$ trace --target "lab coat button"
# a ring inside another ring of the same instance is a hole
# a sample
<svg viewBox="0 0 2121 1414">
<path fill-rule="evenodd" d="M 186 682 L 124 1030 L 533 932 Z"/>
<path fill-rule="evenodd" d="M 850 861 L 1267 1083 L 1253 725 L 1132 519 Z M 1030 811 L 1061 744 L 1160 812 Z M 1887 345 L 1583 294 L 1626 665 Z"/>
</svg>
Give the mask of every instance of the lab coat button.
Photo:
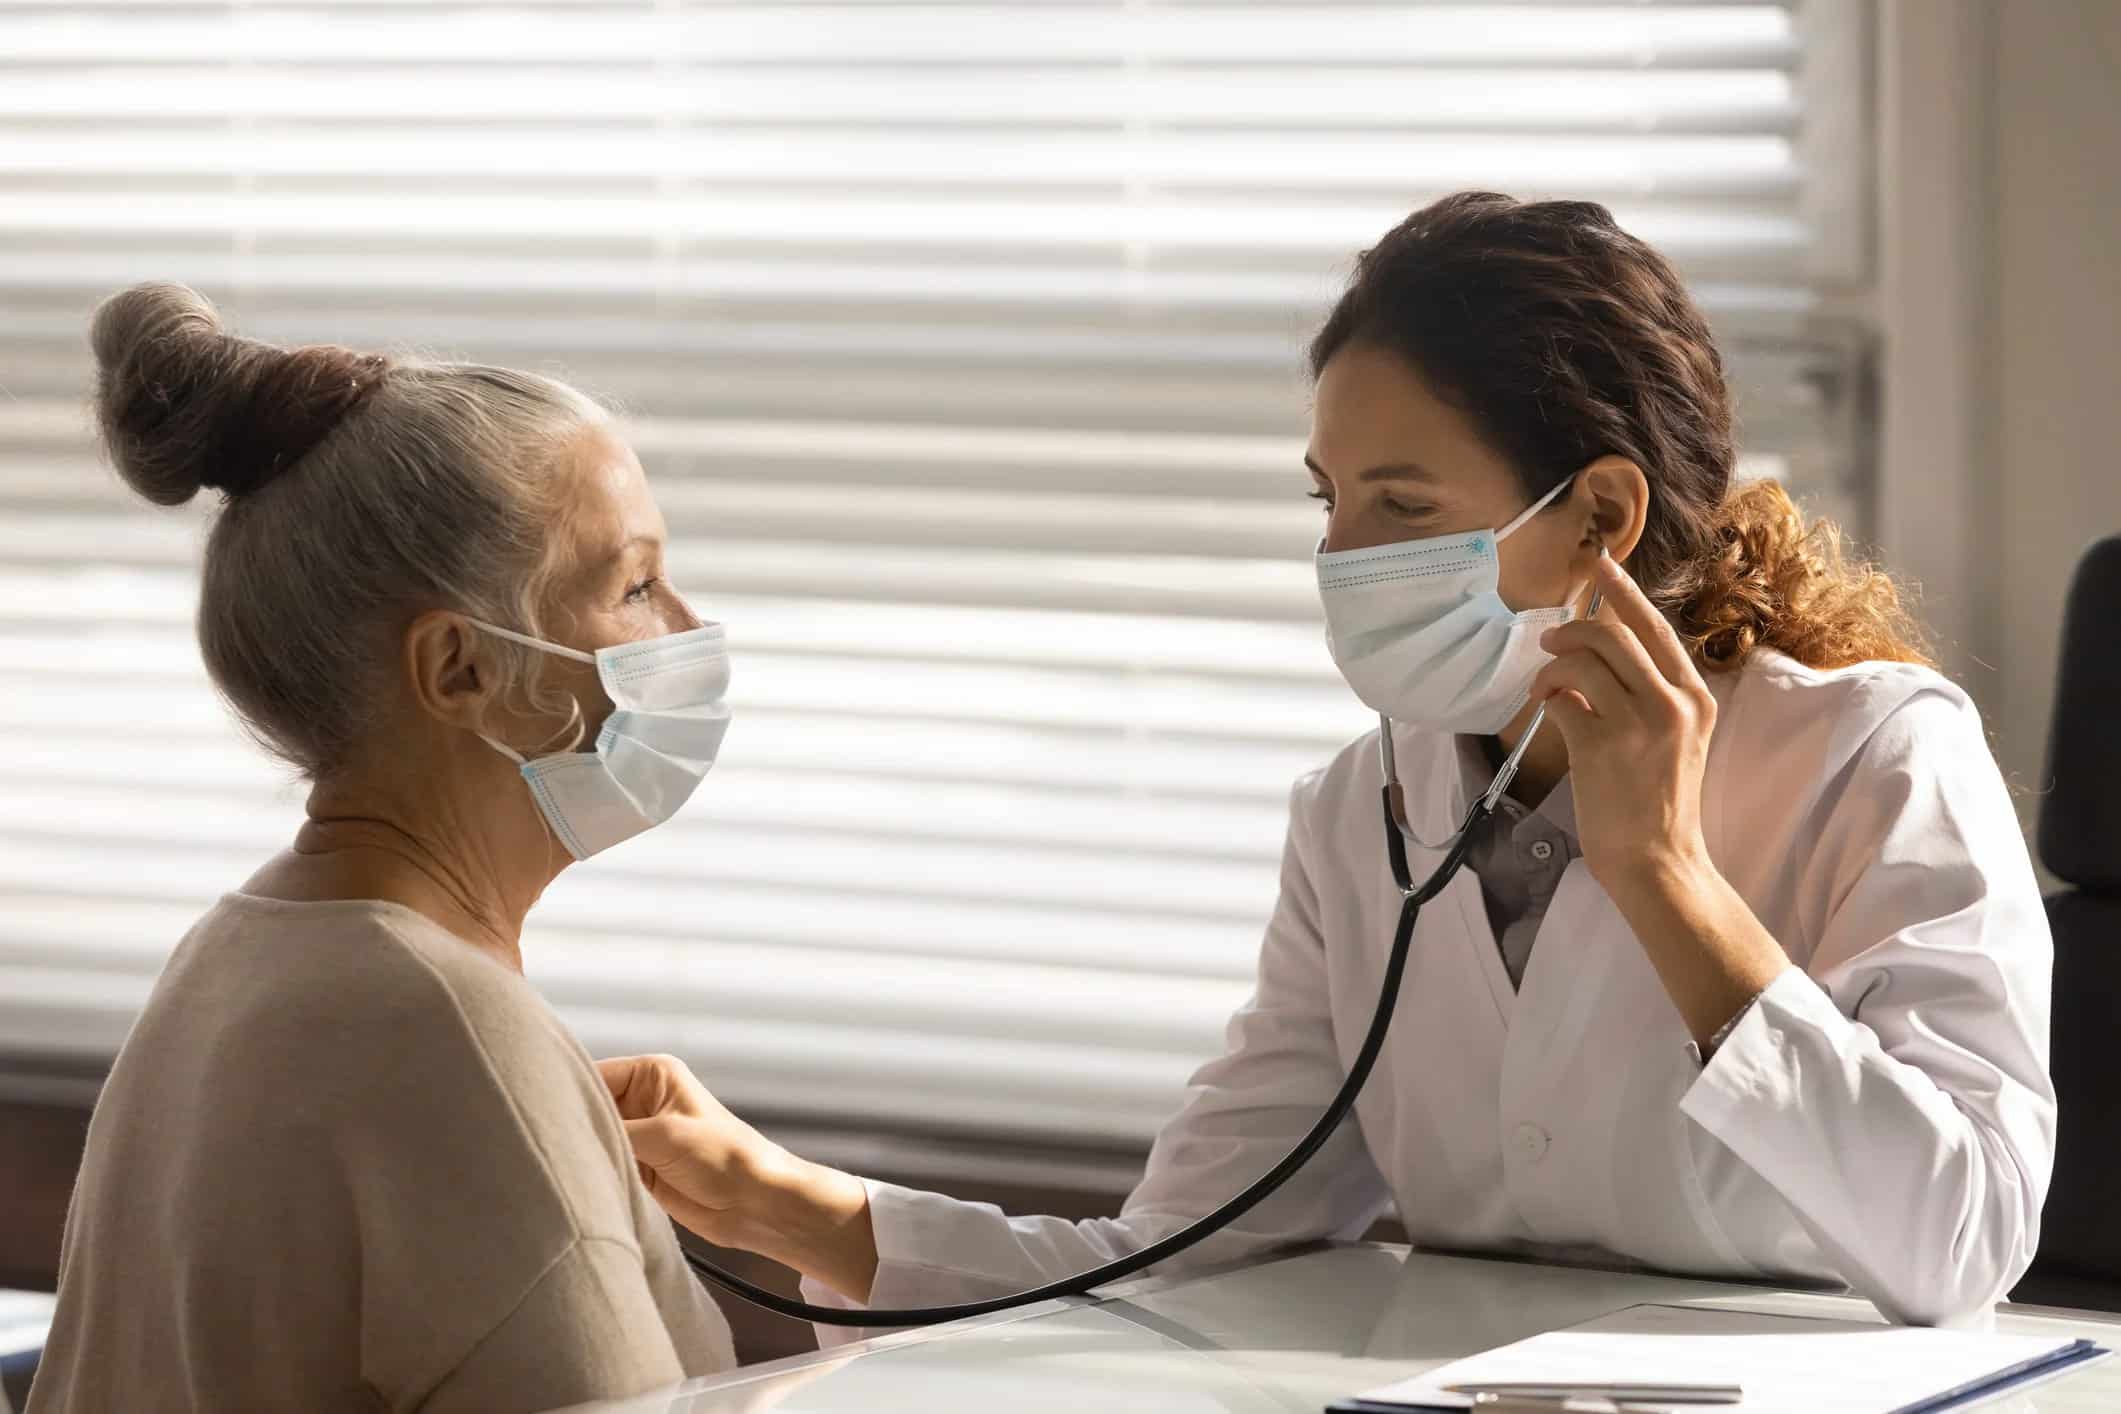
<svg viewBox="0 0 2121 1414">
<path fill-rule="evenodd" d="M 1514 1139 L 1520 1155 L 1528 1161 L 1535 1162 L 1542 1158 L 1549 1148 L 1550 1139 L 1547 1133 L 1535 1124 L 1523 1123 L 1516 1128 Z"/>
</svg>

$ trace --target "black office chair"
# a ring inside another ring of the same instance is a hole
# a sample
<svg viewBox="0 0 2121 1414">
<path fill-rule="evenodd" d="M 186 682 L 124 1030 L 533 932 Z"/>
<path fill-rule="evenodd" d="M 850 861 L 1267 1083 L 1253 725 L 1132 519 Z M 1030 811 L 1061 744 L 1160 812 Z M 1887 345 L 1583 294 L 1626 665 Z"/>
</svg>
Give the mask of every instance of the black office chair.
<svg viewBox="0 0 2121 1414">
<path fill-rule="evenodd" d="M 2121 1110 L 2121 863 L 2121 535 L 2095 544 L 2078 568 L 2067 604 L 2038 835 L 2039 856 L 2046 868 L 2071 887 L 2046 898 L 2055 946 L 2051 1065 L 2060 1115 L 2056 1165 L 2035 1266 L 2011 1296 L 2019 1301 L 2121 1311 Z"/>
</svg>

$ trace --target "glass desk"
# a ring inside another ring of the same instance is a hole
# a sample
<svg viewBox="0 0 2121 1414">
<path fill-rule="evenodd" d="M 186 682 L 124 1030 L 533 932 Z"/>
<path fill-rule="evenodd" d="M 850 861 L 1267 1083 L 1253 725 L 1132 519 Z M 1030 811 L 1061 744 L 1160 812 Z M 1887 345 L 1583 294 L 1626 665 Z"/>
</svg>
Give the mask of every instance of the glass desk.
<svg viewBox="0 0 2121 1414">
<path fill-rule="evenodd" d="M 1402 1247 L 1361 1244 L 1317 1248 L 1187 1277 L 1144 1279 L 1112 1288 L 1101 1298 L 1053 1302 L 974 1321 L 897 1334 L 686 1383 L 633 1399 L 574 1406 L 570 1414 L 710 1414 L 775 1410 L 796 1414 L 860 1411 L 864 1414 L 1095 1414 L 1099 1411 L 1160 1411 L 1164 1414 L 1318 1414 L 1328 1402 L 1500 1344 L 1643 1302 L 1694 1302 L 1742 1309 L 1852 1319 L 1877 1319 L 1869 1304 L 1853 1298 L 1647 1275 L 1410 1252 Z M 2121 1354 L 2113 1359 L 1984 1407 L 2042 1414 L 2110 1414 L 2121 1409 Z M 1999 1329 L 2094 1339 L 2121 1349 L 2121 1315 L 2005 1306 L 1999 1311 Z"/>
</svg>

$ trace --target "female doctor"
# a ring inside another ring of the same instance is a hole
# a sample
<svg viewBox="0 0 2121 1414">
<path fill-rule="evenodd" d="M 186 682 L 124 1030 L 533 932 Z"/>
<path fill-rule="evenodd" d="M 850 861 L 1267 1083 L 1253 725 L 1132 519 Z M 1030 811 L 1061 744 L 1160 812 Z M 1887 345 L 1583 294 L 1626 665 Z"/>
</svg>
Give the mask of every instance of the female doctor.
<svg viewBox="0 0 2121 1414">
<path fill-rule="evenodd" d="M 1540 703 L 1549 711 L 1509 792 L 1452 884 L 1421 912 L 1395 1023 L 1355 1117 L 1283 1190 L 1181 1260 L 1215 1261 L 1297 1239 L 1357 1235 L 1391 1203 L 1415 1244 L 1729 1276 L 1845 1284 L 1899 1321 L 1966 1318 L 2004 1295 L 2033 1258 L 2057 1121 L 2046 1065 L 2052 941 L 2011 803 L 1968 697 L 1931 669 L 1889 578 L 1840 561 L 1831 526 L 1809 529 L 1773 482 L 1733 487 L 1732 413 L 1717 348 L 1671 266 L 1594 205 L 1462 194 L 1415 213 L 1369 252 L 1310 350 L 1317 390 L 1307 474 L 1326 521 L 1316 563 L 1333 655 L 1354 691 L 1392 721 L 1414 879 L 1423 878 Z M 1119 1217 L 1071 1223 L 869 1182 L 798 1159 L 729 1114 L 673 1059 L 632 1057 L 603 1064 L 650 1189 L 674 1218 L 714 1242 L 751 1249 L 799 1269 L 813 1301 L 903 1307 L 985 1298 L 1062 1277 L 1142 1246 L 1214 1208 L 1277 1161 L 1335 1094 L 1373 1011 L 1400 901 L 1388 869 L 1374 733 L 1295 785 L 1278 905 L 1266 931 L 1254 995 L 1229 1023 L 1226 1054 L 1199 1069 Z"/>
</svg>

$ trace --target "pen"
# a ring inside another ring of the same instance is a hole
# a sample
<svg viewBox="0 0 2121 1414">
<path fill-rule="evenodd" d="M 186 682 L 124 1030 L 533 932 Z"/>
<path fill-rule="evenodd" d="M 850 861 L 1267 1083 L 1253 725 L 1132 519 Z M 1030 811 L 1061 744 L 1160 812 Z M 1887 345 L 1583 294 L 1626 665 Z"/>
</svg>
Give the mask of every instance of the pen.
<svg viewBox="0 0 2121 1414">
<path fill-rule="evenodd" d="M 1740 1403 L 1742 1391 L 1738 1385 L 1626 1384 L 1547 1382 L 1519 1382 L 1515 1383 L 1470 1383 L 1447 1386 L 1449 1392 L 1474 1396 L 1489 1395 L 1503 1398 L 1560 1400 L 1575 1397 L 1599 1398 L 1614 1402 L 1647 1402 L 1660 1404 L 1723 1405 Z"/>
<path fill-rule="evenodd" d="M 1614 1402 L 1600 1397 L 1579 1396 L 1563 1397 L 1508 1397 L 1485 1393 L 1474 1397 L 1472 1406 L 1486 1414 L 1668 1414 L 1672 1406 Z"/>
<path fill-rule="evenodd" d="M 1486 1414 L 1670 1414 L 1673 1406 L 1615 1402 L 1599 1397 L 1581 1396 L 1559 1397 L 1508 1397 L 1485 1393 L 1474 1397 L 1472 1406 Z"/>
</svg>

